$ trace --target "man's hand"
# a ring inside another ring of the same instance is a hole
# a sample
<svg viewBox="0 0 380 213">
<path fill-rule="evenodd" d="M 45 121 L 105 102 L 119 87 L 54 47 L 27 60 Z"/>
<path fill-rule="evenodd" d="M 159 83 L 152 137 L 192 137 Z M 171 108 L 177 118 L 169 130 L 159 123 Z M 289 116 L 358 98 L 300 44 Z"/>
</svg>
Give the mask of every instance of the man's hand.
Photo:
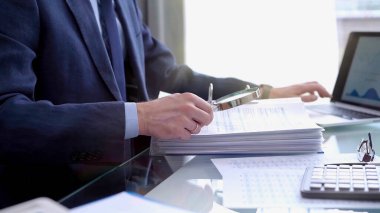
<svg viewBox="0 0 380 213">
<path fill-rule="evenodd" d="M 318 96 L 321 97 L 331 97 L 331 96 L 327 90 L 321 85 L 317 82 L 313 81 L 314 82 L 309 82 L 301 84 L 296 84 L 291 86 L 278 88 L 274 88 L 270 91 L 269 96 L 269 98 L 281 98 L 292 97 L 296 97 L 300 96 L 303 102 L 309 102 L 314 101 L 318 99 Z M 317 96 L 316 94 L 317 92 L 318 94 Z"/>
<path fill-rule="evenodd" d="M 191 93 L 184 93 L 182 94 L 175 94 L 151 101 L 142 103 L 137 103 L 137 108 L 139 128 L 139 134 L 144 135 L 153 136 L 162 139 L 189 139 L 192 134 L 198 134 L 203 126 L 207 125 L 213 120 L 213 112 L 210 104 L 199 97 Z"/>
</svg>

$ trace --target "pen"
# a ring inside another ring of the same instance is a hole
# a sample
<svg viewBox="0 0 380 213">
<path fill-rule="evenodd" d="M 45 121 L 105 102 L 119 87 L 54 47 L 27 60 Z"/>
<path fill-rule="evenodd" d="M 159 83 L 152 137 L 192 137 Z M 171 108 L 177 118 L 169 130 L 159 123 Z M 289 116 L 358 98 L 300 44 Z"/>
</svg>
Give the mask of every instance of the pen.
<svg viewBox="0 0 380 213">
<path fill-rule="evenodd" d="M 213 94 L 213 85 L 211 82 L 209 86 L 208 97 L 208 103 L 211 104 L 212 104 Z"/>
</svg>

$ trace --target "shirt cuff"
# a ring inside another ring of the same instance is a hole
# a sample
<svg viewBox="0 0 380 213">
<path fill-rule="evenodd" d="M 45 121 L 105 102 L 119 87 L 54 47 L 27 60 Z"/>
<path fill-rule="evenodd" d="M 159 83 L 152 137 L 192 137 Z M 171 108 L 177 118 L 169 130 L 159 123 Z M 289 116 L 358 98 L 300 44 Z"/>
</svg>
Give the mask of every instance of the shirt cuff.
<svg viewBox="0 0 380 213">
<path fill-rule="evenodd" d="M 137 107 L 136 103 L 130 102 L 126 102 L 125 105 L 125 134 L 124 139 L 128 139 L 133 138 L 138 136 L 139 131 L 138 124 Z"/>
</svg>

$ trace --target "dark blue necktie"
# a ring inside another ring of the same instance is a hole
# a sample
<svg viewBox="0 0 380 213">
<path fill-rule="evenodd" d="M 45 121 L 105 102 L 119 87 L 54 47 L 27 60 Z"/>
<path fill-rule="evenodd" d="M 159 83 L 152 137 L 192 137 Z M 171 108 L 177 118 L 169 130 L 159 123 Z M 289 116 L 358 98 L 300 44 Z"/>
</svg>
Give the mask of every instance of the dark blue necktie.
<svg viewBox="0 0 380 213">
<path fill-rule="evenodd" d="M 100 0 L 100 9 L 101 23 L 103 31 L 103 36 L 112 65 L 115 77 L 122 97 L 125 102 L 126 98 L 126 94 L 125 75 L 123 55 L 122 51 L 121 42 L 118 29 L 116 20 L 116 16 L 113 4 L 113 0 Z"/>
</svg>

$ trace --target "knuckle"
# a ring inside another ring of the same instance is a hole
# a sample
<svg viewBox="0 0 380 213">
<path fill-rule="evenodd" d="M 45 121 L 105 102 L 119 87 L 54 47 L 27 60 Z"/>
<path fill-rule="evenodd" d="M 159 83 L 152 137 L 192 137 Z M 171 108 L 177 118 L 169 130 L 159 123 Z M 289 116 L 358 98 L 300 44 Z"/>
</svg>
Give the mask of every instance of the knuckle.
<svg viewBox="0 0 380 213">
<path fill-rule="evenodd" d="M 192 93 L 188 92 L 186 92 L 182 94 L 187 97 L 191 97 Z"/>
<path fill-rule="evenodd" d="M 185 103 L 180 106 L 180 110 L 183 112 L 188 112 L 192 111 L 194 107 L 193 106 L 191 103 L 187 102 L 188 103 Z"/>
<path fill-rule="evenodd" d="M 184 94 L 183 92 L 183 96 L 187 99 L 191 99 L 191 100 L 195 98 L 196 97 L 195 94 L 189 92 L 185 92 Z"/>
</svg>

